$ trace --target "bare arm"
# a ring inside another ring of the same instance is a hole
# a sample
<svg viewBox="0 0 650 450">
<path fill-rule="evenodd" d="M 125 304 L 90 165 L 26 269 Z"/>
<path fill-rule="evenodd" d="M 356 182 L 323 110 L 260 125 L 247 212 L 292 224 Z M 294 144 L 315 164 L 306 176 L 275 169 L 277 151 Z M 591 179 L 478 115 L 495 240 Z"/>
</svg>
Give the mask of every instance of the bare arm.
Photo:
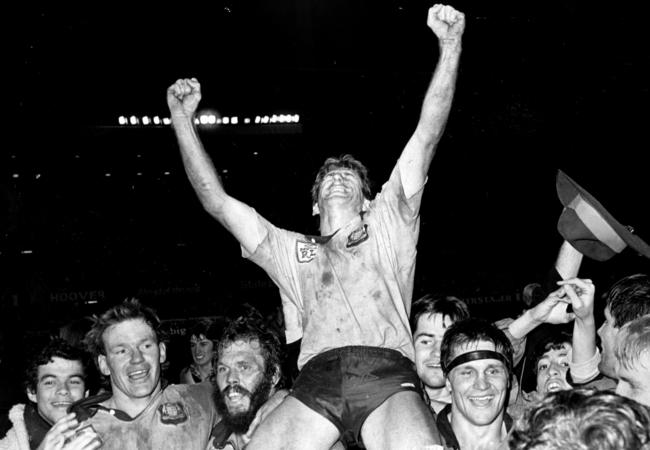
<svg viewBox="0 0 650 450">
<path fill-rule="evenodd" d="M 430 84 L 426 92 L 418 124 L 402 153 L 398 162 L 406 198 L 409 198 L 421 188 L 425 180 L 438 143 L 444 130 L 451 107 L 455 88 L 461 49 L 461 42 L 465 24 L 464 14 L 448 6 L 437 4 L 429 9 L 427 24 L 437 36 L 439 44 L 439 59 Z"/>
<path fill-rule="evenodd" d="M 253 253 L 265 236 L 258 224 L 257 216 L 253 210 L 245 204 L 228 195 L 224 189 L 219 176 L 210 158 L 204 148 L 194 125 L 194 115 L 201 98 L 201 89 L 197 79 L 179 79 L 167 89 L 167 100 L 171 115 L 172 125 L 178 141 L 186 173 L 203 207 L 231 233 L 249 253 Z"/>
<path fill-rule="evenodd" d="M 522 315 L 510 324 L 508 330 L 513 337 L 517 339 L 521 339 L 542 323 L 555 324 L 563 324 L 575 319 L 575 314 L 567 312 L 567 307 L 571 302 L 565 295 L 563 287 L 549 294 L 546 299 L 527 311 Z"/>
<path fill-rule="evenodd" d="M 566 239 L 561 246 L 555 263 L 555 267 L 558 273 L 562 278 L 564 280 L 577 277 L 581 263 L 583 258 L 583 254 L 574 248 Z"/>
<path fill-rule="evenodd" d="M 572 307 L 576 318 L 574 324 L 572 340 L 572 364 L 580 365 L 593 358 L 596 353 L 596 330 L 593 309 L 595 291 L 595 287 L 591 280 L 586 279 L 573 278 L 558 283 L 564 286 L 566 292 L 571 301 Z"/>
</svg>

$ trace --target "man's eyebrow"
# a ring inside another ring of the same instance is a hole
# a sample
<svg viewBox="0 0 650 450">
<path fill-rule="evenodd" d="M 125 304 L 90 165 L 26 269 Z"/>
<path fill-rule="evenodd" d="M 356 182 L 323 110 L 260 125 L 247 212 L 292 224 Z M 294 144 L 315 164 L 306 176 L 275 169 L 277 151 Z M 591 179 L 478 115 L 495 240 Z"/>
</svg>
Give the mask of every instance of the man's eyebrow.
<svg viewBox="0 0 650 450">
<path fill-rule="evenodd" d="M 498 362 L 490 363 L 488 366 L 488 368 L 505 368 L 505 364 L 504 364 L 500 361 L 496 361 Z"/>
<path fill-rule="evenodd" d="M 422 332 L 417 332 L 414 337 L 415 338 L 422 337 L 420 336 L 430 337 L 434 337 L 436 336 L 430 333 Z"/>
</svg>

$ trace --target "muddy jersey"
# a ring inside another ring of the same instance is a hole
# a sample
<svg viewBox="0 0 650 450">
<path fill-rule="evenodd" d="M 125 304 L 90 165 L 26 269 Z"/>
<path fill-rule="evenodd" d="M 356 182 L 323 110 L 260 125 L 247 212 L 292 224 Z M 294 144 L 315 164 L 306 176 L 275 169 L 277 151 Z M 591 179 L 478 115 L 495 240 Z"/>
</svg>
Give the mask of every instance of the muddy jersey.
<svg viewBox="0 0 650 450">
<path fill-rule="evenodd" d="M 100 408 L 89 420 L 103 441 L 102 450 L 182 449 L 193 450 L 205 450 L 208 444 L 211 430 L 218 417 L 212 398 L 212 387 L 208 382 L 191 385 L 169 385 L 135 418 L 127 420 L 109 408 Z"/>
<path fill-rule="evenodd" d="M 382 190 L 370 204 L 368 210 L 329 237 L 309 236 L 277 228 L 258 214 L 259 227 L 267 234 L 253 254 L 242 253 L 264 269 L 279 288 L 283 304 L 287 341 L 291 342 L 303 337 L 297 366 L 302 367 L 310 358 L 330 349 L 354 345 L 382 347 L 397 350 L 413 361 L 414 352 L 408 318 L 412 295 L 419 224 L 419 211 L 422 189 L 406 200 L 397 166 Z"/>
</svg>

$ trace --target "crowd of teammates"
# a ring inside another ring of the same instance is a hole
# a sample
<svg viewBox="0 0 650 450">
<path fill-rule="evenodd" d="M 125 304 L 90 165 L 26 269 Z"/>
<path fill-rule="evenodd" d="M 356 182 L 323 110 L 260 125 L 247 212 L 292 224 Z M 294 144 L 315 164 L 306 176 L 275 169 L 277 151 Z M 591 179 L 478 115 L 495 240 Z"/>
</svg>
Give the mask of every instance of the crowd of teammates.
<svg viewBox="0 0 650 450">
<path fill-rule="evenodd" d="M 262 316 L 253 312 L 218 323 L 198 323 L 187 332 L 192 361 L 178 375 L 164 373 L 170 356 L 156 311 L 131 297 L 115 304 L 87 323 L 82 349 L 63 333 L 31 355 L 24 381 L 27 400 L 9 411 L 11 427 L 0 441 L 0 449 L 250 449 L 520 449 L 563 448 L 650 449 L 650 276 L 638 273 L 619 280 L 606 293 L 605 321 L 597 332 L 594 311 L 595 284 L 578 273 L 583 258 L 605 261 L 628 247 L 649 258 L 650 247 L 605 211 L 602 205 L 563 172 L 558 173 L 557 191 L 564 208 L 557 227 L 564 241 L 547 280 L 539 280 L 545 295 L 522 314 L 493 323 L 471 316 L 466 303 L 454 296 L 431 294 L 412 302 L 421 204 L 427 174 L 445 128 L 455 91 L 465 25 L 465 15 L 450 6 L 437 4 L 428 10 L 427 24 L 437 39 L 438 61 L 425 94 L 418 122 L 381 191 L 372 198 L 366 166 L 349 154 L 325 160 L 312 187 L 312 213 L 320 219 L 318 236 L 281 229 L 227 192 L 194 124 L 201 97 L 201 85 L 196 78 L 180 78 L 167 89 L 167 102 L 186 173 L 204 208 L 240 243 L 242 255 L 261 267 L 279 288 L 285 334 L 281 336 Z M 295 360 L 286 359 L 287 348 L 300 347 Z M 92 382 L 95 369 L 103 382 Z"/>
<path fill-rule="evenodd" d="M 520 337 L 517 330 L 540 324 L 570 303 L 576 318 L 567 313 L 562 320 L 586 320 L 593 320 L 593 287 L 588 281 L 574 278 L 518 318 L 494 323 L 471 316 L 467 305 L 457 297 L 427 295 L 414 302 L 411 319 L 415 349 L 414 367 L 443 449 L 509 448 L 518 449 L 559 448 L 571 444 L 584 448 L 641 449 L 650 447 L 650 276 L 637 274 L 618 280 L 605 295 L 607 317 L 598 334 L 612 342 L 596 348 L 596 330 L 582 343 L 560 326 L 545 335 L 515 362 L 525 336 Z M 165 341 L 156 312 L 130 297 L 95 318 L 82 347 L 55 335 L 28 359 L 24 380 L 27 403 L 14 405 L 9 414 L 12 426 L 0 443 L 0 449 L 141 449 L 145 448 L 212 449 L 246 449 L 256 430 L 291 392 L 293 383 L 283 372 L 287 347 L 274 325 L 251 307 L 248 314 L 218 322 L 200 320 L 189 330 L 187 347 L 194 354 L 211 352 L 212 369 L 204 381 L 175 376 L 182 384 L 169 384 L 161 367 L 167 358 Z M 522 390 L 515 366 L 524 366 L 524 359 L 536 382 L 530 391 Z M 108 381 L 91 392 L 87 381 L 96 370 Z M 327 448 L 365 448 L 363 443 L 348 444 L 343 436 Z M 584 346 L 591 350 L 584 362 L 577 362 L 575 348 Z M 573 370 L 588 365 L 590 376 L 576 381 Z M 210 345 L 195 345 L 209 335 Z"/>
</svg>

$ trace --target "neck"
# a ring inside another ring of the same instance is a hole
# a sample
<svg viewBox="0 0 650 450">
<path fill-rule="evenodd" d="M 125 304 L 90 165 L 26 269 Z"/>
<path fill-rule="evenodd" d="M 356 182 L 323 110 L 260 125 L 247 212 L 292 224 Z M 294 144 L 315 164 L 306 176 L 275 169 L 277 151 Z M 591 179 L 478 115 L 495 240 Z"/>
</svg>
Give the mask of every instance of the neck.
<svg viewBox="0 0 650 450">
<path fill-rule="evenodd" d="M 161 384 L 159 382 L 154 390 L 148 395 L 144 397 L 132 398 L 113 386 L 113 396 L 104 403 L 106 407 L 120 410 L 126 413 L 133 418 L 137 417 L 161 391 Z"/>
<path fill-rule="evenodd" d="M 346 208 L 345 209 L 339 208 L 331 208 L 320 212 L 320 232 L 322 236 L 327 236 L 332 234 L 346 225 L 359 216 L 361 210 Z"/>
<path fill-rule="evenodd" d="M 449 391 L 444 386 L 440 388 L 434 388 L 426 386 L 425 385 L 425 389 L 430 401 L 430 406 L 436 414 L 440 412 L 446 405 L 451 403 L 451 396 Z"/>
<path fill-rule="evenodd" d="M 460 412 L 455 412 L 452 404 L 452 411 L 449 416 L 451 425 L 458 442 L 461 449 L 466 450 L 475 450 L 497 448 L 507 435 L 503 421 L 503 412 L 492 423 L 485 425 L 478 425 L 471 423 L 464 418 Z"/>
<path fill-rule="evenodd" d="M 212 366 L 211 362 L 209 362 L 202 365 L 198 365 L 196 366 L 200 374 L 202 379 L 206 379 L 210 374 L 212 370 Z"/>
</svg>

